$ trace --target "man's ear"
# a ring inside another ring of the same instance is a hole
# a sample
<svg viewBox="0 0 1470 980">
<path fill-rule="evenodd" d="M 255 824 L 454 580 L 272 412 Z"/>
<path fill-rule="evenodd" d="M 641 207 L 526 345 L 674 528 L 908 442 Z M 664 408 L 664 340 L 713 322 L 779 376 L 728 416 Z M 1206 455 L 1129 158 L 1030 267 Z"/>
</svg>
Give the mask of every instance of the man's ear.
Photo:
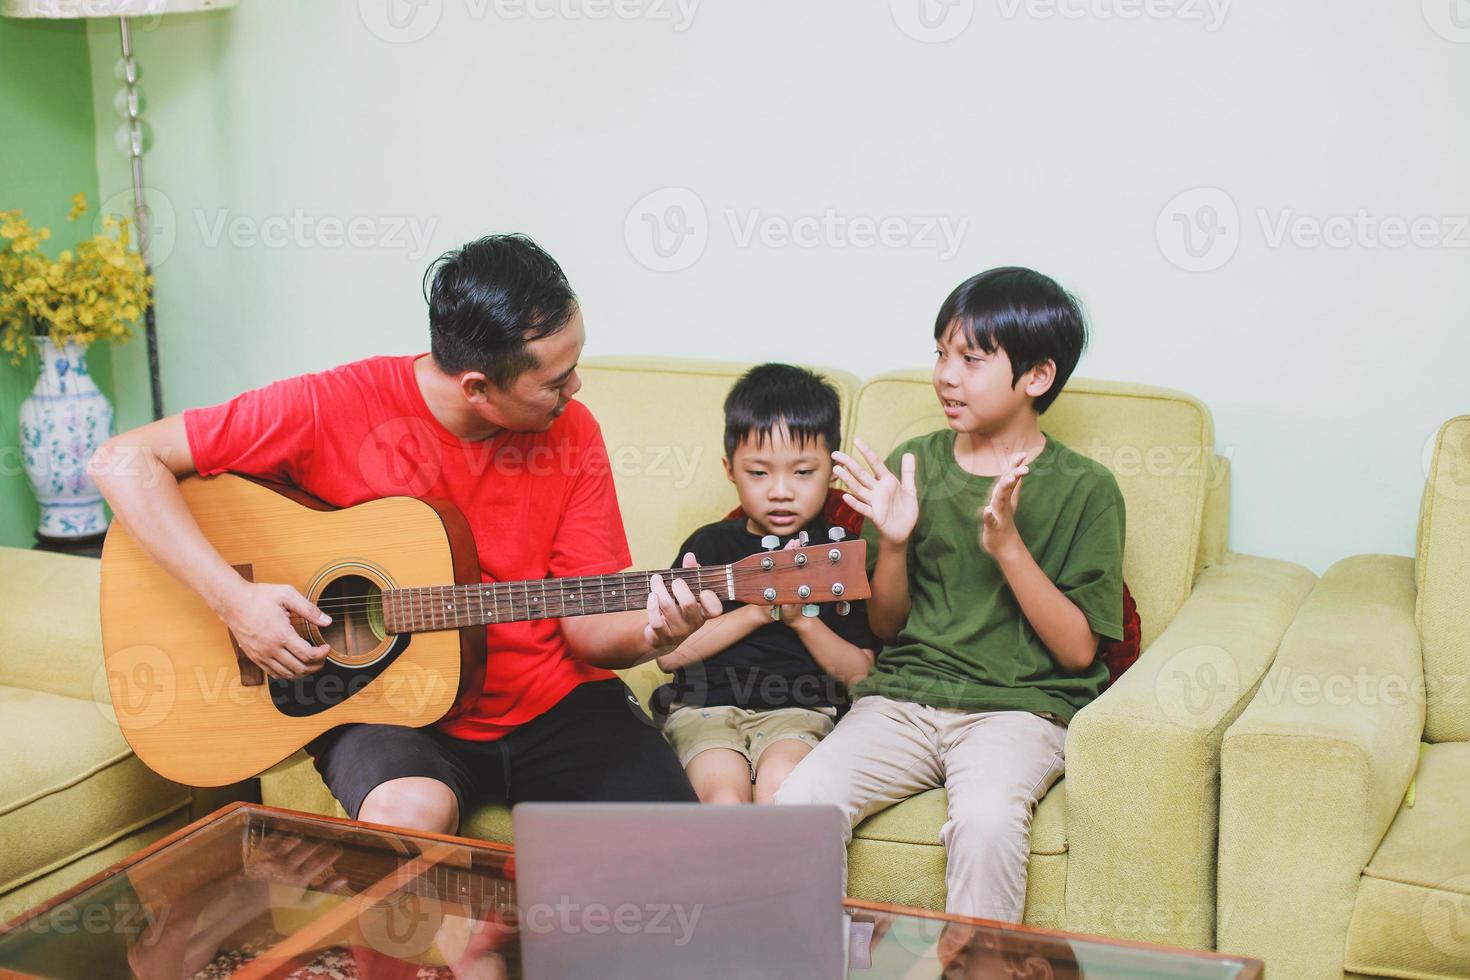
<svg viewBox="0 0 1470 980">
<path fill-rule="evenodd" d="M 1027 381 L 1026 394 L 1033 398 L 1039 398 L 1050 390 L 1056 379 L 1056 366 L 1054 360 L 1049 359 L 1032 367 L 1028 372 L 1029 379 Z"/>
<path fill-rule="evenodd" d="M 462 393 L 468 401 L 478 404 L 488 401 L 491 382 L 482 371 L 465 371 L 458 379 Z"/>
</svg>

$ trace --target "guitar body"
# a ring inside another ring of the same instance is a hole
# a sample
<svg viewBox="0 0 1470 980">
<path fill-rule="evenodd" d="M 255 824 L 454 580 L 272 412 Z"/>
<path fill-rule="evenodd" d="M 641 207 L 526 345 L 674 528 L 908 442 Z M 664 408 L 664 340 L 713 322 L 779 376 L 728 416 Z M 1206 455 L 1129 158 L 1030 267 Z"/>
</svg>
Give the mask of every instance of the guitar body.
<svg viewBox="0 0 1470 980">
<path fill-rule="evenodd" d="M 225 560 L 254 582 L 289 584 L 334 616 L 331 627 L 306 629 L 308 642 L 332 644 L 327 665 L 317 673 L 290 683 L 268 678 L 241 654 L 226 626 L 195 593 L 158 565 L 116 519 L 104 544 L 101 573 L 101 623 L 107 683 L 120 728 L 139 758 L 167 779 L 198 786 L 222 785 L 249 778 L 288 757 L 318 735 L 338 725 L 361 722 L 422 726 L 471 707 L 481 688 L 485 656 L 485 626 L 395 635 L 385 632 L 381 593 L 385 590 L 481 582 L 473 537 L 463 517 L 452 505 L 395 496 L 336 510 L 292 489 L 228 474 L 210 478 L 190 477 L 179 482 L 184 499 L 206 538 Z"/>
</svg>

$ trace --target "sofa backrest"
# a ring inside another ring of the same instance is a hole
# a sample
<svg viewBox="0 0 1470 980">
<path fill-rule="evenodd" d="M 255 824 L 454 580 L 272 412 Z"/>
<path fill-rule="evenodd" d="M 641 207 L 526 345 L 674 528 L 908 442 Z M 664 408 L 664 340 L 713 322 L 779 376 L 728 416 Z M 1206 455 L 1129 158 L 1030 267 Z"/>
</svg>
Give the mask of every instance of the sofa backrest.
<svg viewBox="0 0 1470 980">
<path fill-rule="evenodd" d="M 1128 506 L 1124 574 L 1139 609 L 1144 649 L 1167 626 L 1190 592 L 1198 565 L 1207 493 L 1224 481 L 1226 470 L 1216 463 L 1212 418 L 1206 405 L 1188 394 L 1144 385 L 1073 378 L 1040 421 L 1044 432 L 1111 468 Z M 859 391 L 848 441 L 859 435 L 882 457 L 904 440 L 945 426 L 932 386 L 930 370 L 918 369 L 885 374 L 866 382 Z"/>
<path fill-rule="evenodd" d="M 94 559 L 9 547 L 0 547 L 0 652 L 0 684 L 84 699 L 109 700 L 103 665 L 99 606 L 100 562 Z"/>
<path fill-rule="evenodd" d="M 685 538 L 699 526 L 720 519 L 739 503 L 733 485 L 728 482 L 723 470 L 723 402 L 731 386 L 752 364 L 650 357 L 584 358 L 579 369 L 584 385 L 577 398 L 589 407 L 600 424 L 609 455 L 634 565 L 639 569 L 666 567 Z M 846 440 L 853 399 L 859 385 L 856 377 L 846 372 L 812 365 L 839 390 Z"/>
<path fill-rule="evenodd" d="M 1417 590 L 1416 619 L 1421 637 L 1427 698 L 1426 739 L 1431 742 L 1470 741 L 1470 594 L 1470 414 L 1447 421 L 1437 433 L 1420 513 L 1415 569 Z"/>
</svg>

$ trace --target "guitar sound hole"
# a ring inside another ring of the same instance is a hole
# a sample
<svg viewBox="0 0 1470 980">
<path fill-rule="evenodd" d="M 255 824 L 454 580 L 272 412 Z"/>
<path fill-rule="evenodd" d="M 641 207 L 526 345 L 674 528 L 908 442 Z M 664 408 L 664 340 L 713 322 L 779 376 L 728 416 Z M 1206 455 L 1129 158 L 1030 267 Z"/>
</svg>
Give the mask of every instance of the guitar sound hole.
<svg viewBox="0 0 1470 980">
<path fill-rule="evenodd" d="M 328 584 L 317 599 L 317 605 L 332 617 L 332 623 L 319 631 L 332 649 L 334 658 L 354 662 L 370 657 L 388 636 L 384 623 L 382 592 L 376 583 L 360 575 L 344 575 Z"/>
</svg>

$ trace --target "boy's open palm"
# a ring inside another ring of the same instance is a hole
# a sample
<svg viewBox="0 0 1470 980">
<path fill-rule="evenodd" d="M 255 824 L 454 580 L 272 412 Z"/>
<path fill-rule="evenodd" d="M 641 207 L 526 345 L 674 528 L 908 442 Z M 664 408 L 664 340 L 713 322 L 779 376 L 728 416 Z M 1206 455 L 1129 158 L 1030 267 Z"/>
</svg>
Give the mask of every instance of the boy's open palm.
<svg viewBox="0 0 1470 980">
<path fill-rule="evenodd" d="M 981 530 L 980 541 L 982 548 L 989 554 L 994 555 L 1008 547 L 1021 543 L 1014 521 L 1022 482 L 1030 468 L 1024 463 L 1026 454 L 1020 451 L 1010 459 L 1010 468 L 995 482 L 989 501 L 982 509 L 980 515 Z"/>
<path fill-rule="evenodd" d="M 913 453 L 904 453 L 901 463 L 901 475 L 895 475 L 862 439 L 857 439 L 854 444 L 868 463 L 863 467 L 845 453 L 833 451 L 834 474 L 851 489 L 843 495 L 844 501 L 873 523 L 882 539 L 895 544 L 906 543 L 916 524 L 919 511 L 915 474 L 916 463 Z"/>
</svg>

